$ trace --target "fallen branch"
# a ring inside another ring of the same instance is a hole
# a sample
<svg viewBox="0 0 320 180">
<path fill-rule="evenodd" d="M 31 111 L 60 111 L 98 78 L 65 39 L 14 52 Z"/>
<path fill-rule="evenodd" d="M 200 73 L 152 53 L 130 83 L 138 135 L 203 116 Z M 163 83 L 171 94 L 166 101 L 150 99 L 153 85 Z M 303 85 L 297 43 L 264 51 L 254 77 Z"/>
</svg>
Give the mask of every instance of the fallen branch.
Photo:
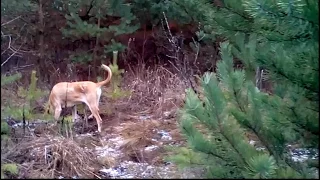
<svg viewBox="0 0 320 180">
<path fill-rule="evenodd" d="M 17 17 L 7 22 L 1 24 L 1 26 L 7 25 L 8 24 L 22 17 L 20 16 Z"/>
</svg>

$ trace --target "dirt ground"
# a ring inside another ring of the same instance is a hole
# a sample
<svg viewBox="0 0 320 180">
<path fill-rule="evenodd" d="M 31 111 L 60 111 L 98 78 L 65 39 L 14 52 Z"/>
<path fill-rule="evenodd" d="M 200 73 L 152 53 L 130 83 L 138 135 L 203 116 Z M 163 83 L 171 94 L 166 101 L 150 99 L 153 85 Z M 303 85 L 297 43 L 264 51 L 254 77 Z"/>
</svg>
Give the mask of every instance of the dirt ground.
<svg viewBox="0 0 320 180">
<path fill-rule="evenodd" d="M 109 97 L 111 87 L 104 87 L 99 107 L 103 121 L 101 134 L 97 133 L 97 125 L 95 120 L 88 120 L 88 126 L 85 126 L 83 110 L 78 112 L 82 119 L 73 124 L 72 133 L 62 136 L 58 132 L 61 124 L 54 125 L 52 121 L 36 120 L 31 120 L 24 135 L 21 121 L 11 119 L 12 134 L 15 143 L 7 143 L 8 147 L 14 147 L 14 152 L 11 148 L 3 151 L 4 161 L 18 163 L 19 173 L 16 177 L 21 178 L 98 178 L 184 178 L 201 177 L 202 170 L 180 170 L 173 164 L 163 158 L 167 155 L 166 146 L 178 146 L 185 142 L 179 131 L 177 113 L 183 102 L 185 85 L 173 74 L 162 71 L 162 76 L 156 75 L 142 78 L 143 74 L 135 75 L 128 73 L 124 75 L 121 89 L 131 91 L 129 96 L 115 100 Z M 70 115 L 70 108 L 61 114 Z"/>
<path fill-rule="evenodd" d="M 5 173 L 8 178 L 52 178 L 65 179 L 94 178 L 98 179 L 129 178 L 177 178 L 181 179 L 192 178 L 202 178 L 205 173 L 203 169 L 188 168 L 178 169 L 176 165 L 166 160 L 169 153 L 165 147 L 179 146 L 186 143 L 180 132 L 178 124 L 179 118 L 178 109 L 182 107 L 186 87 L 177 76 L 158 67 L 158 71 L 136 74 L 125 73 L 121 89 L 132 92 L 127 96 L 117 99 L 110 98 L 111 90 L 110 86 L 104 87 L 99 107 L 103 121 L 101 133 L 97 133 L 97 124 L 95 120 L 88 120 L 88 125 L 85 125 L 83 108 L 79 107 L 78 112 L 81 117 L 78 121 L 74 123 L 69 131 L 65 128 L 59 133 L 62 124 L 54 124 L 51 117 L 49 121 L 42 119 L 27 119 L 27 124 L 24 130 L 21 119 L 6 119 L 11 129 L 10 138 L 1 139 L 1 163 L 17 163 L 19 171 L 17 175 Z M 22 104 L 21 99 L 17 97 L 12 88 L 1 92 L 1 96 L 6 97 L 16 104 Z M 308 158 L 309 151 L 295 149 L 292 156 L 299 162 Z M 262 150 L 255 136 L 248 134 L 249 143 Z M 43 103 L 47 100 L 43 98 L 37 103 L 35 109 L 43 114 Z M 66 116 L 71 115 L 71 109 L 65 109 L 62 114 Z"/>
</svg>

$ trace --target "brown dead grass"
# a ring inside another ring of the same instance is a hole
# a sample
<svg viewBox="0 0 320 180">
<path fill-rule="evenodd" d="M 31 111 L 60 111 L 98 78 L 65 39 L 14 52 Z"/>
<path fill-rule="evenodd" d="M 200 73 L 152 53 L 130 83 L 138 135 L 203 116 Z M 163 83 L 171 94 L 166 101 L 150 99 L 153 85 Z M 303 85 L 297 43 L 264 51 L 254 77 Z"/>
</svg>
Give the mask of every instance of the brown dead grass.
<svg viewBox="0 0 320 180">
<path fill-rule="evenodd" d="M 164 151 L 163 146 L 172 143 L 172 142 L 180 144 L 186 140 L 181 136 L 180 130 L 178 126 L 175 118 L 164 120 L 160 118 L 155 120 L 156 119 L 142 120 L 138 119 L 139 116 L 136 116 L 137 119 L 134 119 L 135 116 L 131 116 L 131 120 L 124 123 L 116 129 L 116 133 L 120 134 L 124 140 L 123 144 L 120 148 L 121 150 L 126 156 L 131 158 L 131 160 L 139 162 L 146 162 L 150 164 L 160 164 L 164 162 Z M 163 141 L 158 133 L 159 130 L 164 130 L 168 132 L 172 138 L 172 140 L 167 140 Z M 153 150 L 146 151 L 145 148 L 154 145 L 158 147 Z"/>
<path fill-rule="evenodd" d="M 163 112 L 179 108 L 183 100 L 184 96 L 184 91 L 186 87 L 184 83 L 180 79 L 177 75 L 171 72 L 163 66 L 157 66 L 152 69 L 142 66 L 138 68 L 132 68 L 125 75 L 123 84 L 126 84 L 123 88 L 131 91 L 132 95 L 128 99 L 128 104 L 131 104 L 130 109 L 134 112 L 139 112 L 144 111 L 153 112 L 153 115 L 157 115 L 162 116 Z"/>
<path fill-rule="evenodd" d="M 27 164 L 29 173 L 28 174 L 29 178 L 57 178 L 58 176 L 62 176 L 65 178 L 71 178 L 75 176 L 82 178 L 92 178 L 98 176 L 94 173 L 96 168 L 99 164 L 96 159 L 93 153 L 90 151 L 80 147 L 76 142 L 71 139 L 68 139 L 61 136 L 46 136 L 33 139 L 29 141 L 21 143 L 8 155 L 8 159 L 15 161 L 20 161 L 20 163 Z"/>
<path fill-rule="evenodd" d="M 149 121 L 128 122 L 122 127 L 116 130 L 119 132 L 119 133 L 124 139 L 125 140 L 121 148 L 126 154 L 133 154 L 148 146 L 152 145 L 156 145 L 156 142 L 152 141 L 152 138 L 154 138 L 155 131 L 160 124 L 159 121 L 153 120 L 147 120 Z"/>
</svg>

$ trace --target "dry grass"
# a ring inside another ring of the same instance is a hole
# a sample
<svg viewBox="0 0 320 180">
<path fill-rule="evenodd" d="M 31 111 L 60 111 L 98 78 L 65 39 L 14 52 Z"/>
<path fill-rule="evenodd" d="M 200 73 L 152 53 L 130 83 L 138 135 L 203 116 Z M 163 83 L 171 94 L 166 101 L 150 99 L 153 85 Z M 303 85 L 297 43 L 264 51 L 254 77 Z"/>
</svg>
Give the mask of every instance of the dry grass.
<svg viewBox="0 0 320 180">
<path fill-rule="evenodd" d="M 157 144 L 157 142 L 151 140 L 154 138 L 155 131 L 160 124 L 159 121 L 153 120 L 149 120 L 147 121 L 129 122 L 125 123 L 122 127 L 117 129 L 118 133 L 124 138 L 124 141 L 120 149 L 126 154 L 131 157 L 133 156 L 136 157 L 141 157 L 140 154 L 143 149 L 148 146 Z M 141 163 L 143 160 L 138 158 Z"/>
<path fill-rule="evenodd" d="M 156 66 L 154 69 L 148 68 L 144 65 L 140 65 L 130 69 L 128 73 L 127 71 L 124 76 L 123 89 L 132 91 L 131 95 L 127 100 L 127 105 L 122 107 L 128 115 L 123 115 L 121 119 L 126 116 L 129 121 L 126 120 L 122 127 L 118 129 L 118 134 L 119 132 L 125 141 L 120 149 L 129 157 L 134 158 L 139 162 L 145 162 L 154 163 L 162 161 L 161 153 L 154 156 L 155 151 L 147 152 L 145 151 L 145 147 L 154 145 L 161 146 L 158 141 L 153 140 L 155 139 L 159 139 L 157 131 L 161 129 L 168 131 L 171 135 L 171 130 L 174 134 L 174 138 L 182 139 L 181 138 L 175 118 L 176 112 L 181 106 L 183 102 L 186 87 L 182 80 L 163 66 Z M 143 120 L 143 116 L 148 117 Z"/>
<path fill-rule="evenodd" d="M 173 142 L 180 144 L 185 140 L 181 135 L 180 130 L 178 126 L 175 117 L 167 120 L 160 119 L 154 120 L 149 119 L 147 120 L 139 120 L 137 115 L 135 120 L 133 115 L 131 116 L 131 120 L 124 123 L 116 129 L 116 133 L 119 133 L 124 140 L 120 148 L 121 150 L 126 156 L 131 158 L 131 160 L 139 162 L 146 162 L 150 164 L 159 164 L 163 163 L 164 152 L 163 145 L 167 145 Z M 158 130 L 165 130 L 172 138 L 172 140 L 162 140 Z M 152 150 L 146 150 L 146 147 L 150 147 L 155 145 L 156 149 Z"/>
<path fill-rule="evenodd" d="M 157 66 L 153 69 L 147 68 L 143 65 L 135 68 L 136 69 L 130 68 L 130 71 L 126 73 L 124 79 L 127 79 L 124 83 L 126 85 L 124 88 L 132 91 L 132 95 L 128 98 L 128 103 L 132 105 L 132 110 L 138 112 L 136 111 L 141 111 L 142 107 L 148 107 L 145 109 L 143 109 L 158 115 L 162 115 L 163 112 L 168 110 L 177 109 L 181 105 L 184 95 L 185 85 L 176 74 L 174 74 L 164 67 L 162 66 Z"/>
<path fill-rule="evenodd" d="M 29 178 L 57 178 L 58 176 L 62 176 L 65 178 L 71 178 L 75 176 L 82 178 L 92 178 L 96 176 L 94 167 L 98 165 L 98 163 L 93 153 L 90 151 L 80 147 L 76 142 L 71 139 L 68 139 L 61 136 L 47 136 L 36 138 L 31 140 L 20 144 L 8 155 L 8 159 L 19 161 L 24 164 L 28 164 Z"/>
</svg>

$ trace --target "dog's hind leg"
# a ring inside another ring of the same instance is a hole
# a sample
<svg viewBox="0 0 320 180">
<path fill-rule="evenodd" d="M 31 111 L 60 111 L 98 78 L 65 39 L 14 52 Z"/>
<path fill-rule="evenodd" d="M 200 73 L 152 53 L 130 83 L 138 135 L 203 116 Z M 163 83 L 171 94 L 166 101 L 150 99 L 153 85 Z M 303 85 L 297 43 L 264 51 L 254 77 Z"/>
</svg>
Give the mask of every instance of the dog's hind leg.
<svg viewBox="0 0 320 180">
<path fill-rule="evenodd" d="M 93 103 L 86 103 L 88 106 L 92 114 L 95 118 L 97 122 L 98 128 L 98 132 L 101 132 L 101 128 L 102 120 L 99 114 L 99 110 L 96 104 L 96 102 L 91 102 Z"/>
<path fill-rule="evenodd" d="M 89 107 L 91 111 L 91 112 L 95 118 L 97 122 L 98 128 L 98 132 L 101 132 L 101 128 L 102 120 L 99 114 L 98 108 L 97 108 L 96 104 L 91 104 L 91 108 L 89 105 Z"/>
<path fill-rule="evenodd" d="M 97 104 L 98 110 L 99 112 L 99 103 L 102 92 L 101 88 L 98 88 L 97 91 L 97 102 L 96 100 Z M 92 114 L 87 118 L 89 119 L 93 118 L 93 114 Z"/>
<path fill-rule="evenodd" d="M 99 109 L 97 105 L 97 102 L 96 102 L 98 98 L 96 93 L 90 93 L 90 94 L 88 93 L 86 97 L 87 97 L 87 102 L 85 102 L 89 108 L 91 112 L 95 118 L 97 122 L 98 128 L 98 132 L 101 132 L 101 128 L 102 120 L 99 114 Z"/>
</svg>

